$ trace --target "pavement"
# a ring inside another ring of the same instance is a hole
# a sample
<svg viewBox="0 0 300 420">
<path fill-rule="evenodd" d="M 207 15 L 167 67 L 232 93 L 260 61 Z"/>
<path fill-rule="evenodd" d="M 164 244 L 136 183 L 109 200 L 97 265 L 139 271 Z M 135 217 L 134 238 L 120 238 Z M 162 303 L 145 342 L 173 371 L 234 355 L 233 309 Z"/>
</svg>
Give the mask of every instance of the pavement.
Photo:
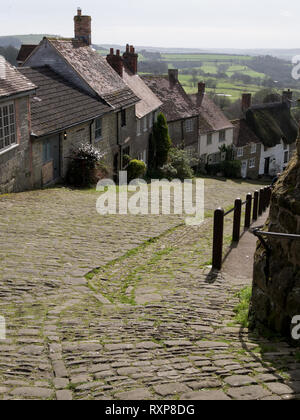
<svg viewBox="0 0 300 420">
<path fill-rule="evenodd" d="M 208 217 L 204 225 L 196 228 L 185 226 L 175 217 L 146 219 L 137 217 L 120 219 L 112 217 L 102 218 L 100 224 L 92 211 L 95 197 L 83 192 L 53 190 L 9 196 L 1 200 L 0 238 L 2 245 L 0 251 L 0 315 L 5 316 L 7 324 L 7 339 L 0 341 L 0 396 L 3 400 L 18 399 L 50 399 L 159 400 L 300 399 L 300 367 L 299 352 L 284 342 L 257 336 L 236 323 L 234 310 L 239 302 L 237 294 L 243 287 L 251 285 L 251 274 L 256 241 L 249 232 L 244 233 L 238 248 L 232 250 L 226 261 L 222 272 L 212 273 L 210 268 L 212 219 Z"/>
</svg>

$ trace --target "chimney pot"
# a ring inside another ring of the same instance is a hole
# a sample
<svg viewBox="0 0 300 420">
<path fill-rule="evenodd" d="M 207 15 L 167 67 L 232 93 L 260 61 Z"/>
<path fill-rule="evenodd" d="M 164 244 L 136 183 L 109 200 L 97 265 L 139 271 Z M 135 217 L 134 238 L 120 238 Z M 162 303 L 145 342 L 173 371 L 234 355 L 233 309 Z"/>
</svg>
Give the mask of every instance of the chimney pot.
<svg viewBox="0 0 300 420">
<path fill-rule="evenodd" d="M 252 103 L 252 95 L 251 93 L 247 93 L 242 95 L 242 112 L 245 112 L 251 107 Z"/>
<path fill-rule="evenodd" d="M 168 72 L 168 74 L 170 86 L 172 89 L 175 85 L 177 81 L 178 83 L 178 69 L 169 69 Z"/>
<path fill-rule="evenodd" d="M 78 15 L 74 17 L 74 24 L 75 40 L 83 42 L 88 45 L 92 45 L 91 36 L 91 17 L 89 16 L 83 16 L 82 13 L 81 9 L 78 9 L 77 14 Z"/>
<path fill-rule="evenodd" d="M 201 106 L 204 98 L 205 93 L 206 85 L 204 82 L 200 82 L 198 83 L 198 87 L 197 104 L 199 106 Z"/>
<path fill-rule="evenodd" d="M 116 51 L 116 55 L 119 56 L 120 56 L 120 50 L 118 48 Z"/>
<path fill-rule="evenodd" d="M 79 6 L 77 9 L 77 16 L 81 16 L 82 14 L 82 10 Z"/>
<path fill-rule="evenodd" d="M 114 49 L 112 48 L 110 48 L 110 55 L 114 55 Z"/>
</svg>

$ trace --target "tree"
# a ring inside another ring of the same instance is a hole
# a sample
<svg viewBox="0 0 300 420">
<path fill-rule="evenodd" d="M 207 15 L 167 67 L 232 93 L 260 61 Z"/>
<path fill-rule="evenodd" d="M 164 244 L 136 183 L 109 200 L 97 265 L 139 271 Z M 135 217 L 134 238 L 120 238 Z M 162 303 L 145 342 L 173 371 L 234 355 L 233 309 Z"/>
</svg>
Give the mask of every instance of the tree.
<svg viewBox="0 0 300 420">
<path fill-rule="evenodd" d="M 149 149 L 150 157 L 149 162 L 151 166 L 155 168 L 159 168 L 166 164 L 168 160 L 169 153 L 172 143 L 170 138 L 169 133 L 167 122 L 165 116 L 161 113 L 157 117 L 157 122 L 154 124 L 153 133 L 150 139 L 150 145 Z"/>
</svg>

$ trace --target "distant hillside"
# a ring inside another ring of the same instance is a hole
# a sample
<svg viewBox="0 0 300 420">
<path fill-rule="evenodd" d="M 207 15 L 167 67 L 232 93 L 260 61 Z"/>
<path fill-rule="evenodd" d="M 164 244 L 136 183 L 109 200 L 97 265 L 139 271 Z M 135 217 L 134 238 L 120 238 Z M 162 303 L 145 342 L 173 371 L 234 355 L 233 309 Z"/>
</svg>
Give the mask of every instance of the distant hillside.
<svg viewBox="0 0 300 420">
<path fill-rule="evenodd" d="M 15 47 L 15 48 L 19 49 L 22 44 L 38 44 L 45 36 L 49 36 L 54 37 L 58 35 L 40 34 L 32 34 L 30 35 L 22 35 L 4 36 L 0 36 L 0 46 L 4 47 L 11 46 Z"/>
</svg>

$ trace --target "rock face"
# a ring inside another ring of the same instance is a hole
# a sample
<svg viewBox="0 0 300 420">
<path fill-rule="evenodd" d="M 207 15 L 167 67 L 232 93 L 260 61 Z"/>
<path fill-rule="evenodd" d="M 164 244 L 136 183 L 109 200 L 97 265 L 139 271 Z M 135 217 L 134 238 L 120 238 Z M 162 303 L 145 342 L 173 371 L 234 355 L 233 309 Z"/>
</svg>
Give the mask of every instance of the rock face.
<svg viewBox="0 0 300 420">
<path fill-rule="evenodd" d="M 256 251 L 254 267 L 253 292 L 250 311 L 250 327 L 252 328 L 264 326 L 287 337 L 291 338 L 291 321 L 293 317 L 300 314 L 300 241 L 274 238 L 269 237 L 266 241 L 271 250 L 269 258 L 264 247 L 260 243 Z M 300 140 L 297 144 L 297 151 L 287 169 L 278 182 L 272 194 L 270 216 L 265 228 L 266 231 L 283 233 L 300 234 Z"/>
</svg>

